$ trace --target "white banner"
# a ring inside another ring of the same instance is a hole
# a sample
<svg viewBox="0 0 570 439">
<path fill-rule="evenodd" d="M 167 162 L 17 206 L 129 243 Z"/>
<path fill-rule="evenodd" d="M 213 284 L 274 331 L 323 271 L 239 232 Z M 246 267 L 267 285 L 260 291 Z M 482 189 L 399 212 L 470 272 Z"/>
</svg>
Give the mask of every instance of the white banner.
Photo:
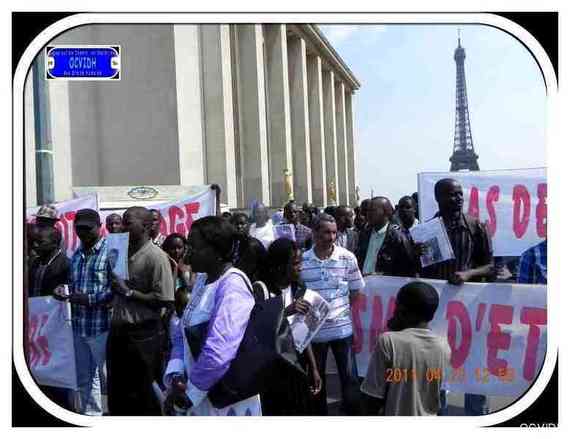
<svg viewBox="0 0 570 439">
<path fill-rule="evenodd" d="M 528 389 L 540 371 L 545 357 L 547 333 L 546 285 L 533 285 L 468 283 L 458 287 L 441 280 L 424 280 L 436 288 L 440 296 L 439 308 L 430 326 L 435 333 L 447 338 L 451 351 L 451 363 L 446 371 L 442 371 L 442 378 L 446 387 L 453 392 L 464 392 L 489 395 L 520 396 Z M 359 295 L 352 307 L 354 334 L 354 346 L 359 374 L 365 376 L 378 334 L 386 330 L 386 325 L 394 310 L 396 294 L 401 287 L 414 279 L 384 276 L 366 276 L 364 294 Z"/>
<path fill-rule="evenodd" d="M 88 196 L 69 200 L 54 204 L 57 210 L 59 220 L 56 224 L 62 235 L 64 248 L 68 257 L 72 256 L 74 252 L 78 247 L 80 243 L 74 229 L 74 221 L 77 210 L 89 208 L 89 209 L 98 210 L 97 194 L 93 194 Z M 35 215 L 40 207 L 28 208 L 26 214 L 26 222 L 35 222 Z"/>
<path fill-rule="evenodd" d="M 28 299 L 28 337 L 27 341 L 28 363 L 31 372 L 38 383 L 42 385 L 67 388 L 77 390 L 77 383 L 74 346 L 70 307 L 68 302 L 59 301 L 50 296 L 36 297 Z"/>
<path fill-rule="evenodd" d="M 160 234 L 167 236 L 172 233 L 179 233 L 186 237 L 191 227 L 192 222 L 202 217 L 216 214 L 216 198 L 215 191 L 208 186 L 205 186 L 203 191 L 180 199 L 159 204 L 145 206 L 149 209 L 156 209 L 160 211 L 162 216 L 162 220 L 160 226 Z M 121 210 L 108 210 L 100 212 L 101 220 L 104 226 L 106 217 L 112 213 L 116 213 L 122 215 L 126 209 Z M 105 236 L 107 232 L 105 227 L 102 227 L 102 232 Z M 136 205 L 135 201 L 132 206 Z"/>
<path fill-rule="evenodd" d="M 432 218 L 438 209 L 434 194 L 435 183 L 442 178 L 453 178 L 461 183 L 464 193 L 464 211 L 486 223 L 492 238 L 495 256 L 519 256 L 527 249 L 546 238 L 547 208 L 547 191 L 546 168 L 514 170 L 440 173 L 418 173 L 419 202 L 420 206 L 420 221 L 426 221 Z"/>
</svg>

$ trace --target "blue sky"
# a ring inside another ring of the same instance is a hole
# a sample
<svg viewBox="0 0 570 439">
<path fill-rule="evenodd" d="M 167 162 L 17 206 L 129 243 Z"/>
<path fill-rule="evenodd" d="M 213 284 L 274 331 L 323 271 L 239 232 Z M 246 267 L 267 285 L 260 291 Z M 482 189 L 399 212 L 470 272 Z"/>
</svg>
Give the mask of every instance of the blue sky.
<svg viewBox="0 0 570 439">
<path fill-rule="evenodd" d="M 457 25 L 320 25 L 321 29 L 362 84 L 354 99 L 356 157 L 361 198 L 368 198 L 372 187 L 375 195 L 387 195 L 395 204 L 401 196 L 416 191 L 417 173 L 427 171 L 449 171 L 453 142 L 455 107 L 455 64 L 453 56 L 457 43 Z M 461 25 L 461 42 L 466 51 L 465 70 L 473 141 L 481 170 L 508 169 L 546 166 L 545 130 L 546 126 L 546 91 L 540 70 L 530 52 L 517 40 L 499 29 L 480 25 Z"/>
</svg>

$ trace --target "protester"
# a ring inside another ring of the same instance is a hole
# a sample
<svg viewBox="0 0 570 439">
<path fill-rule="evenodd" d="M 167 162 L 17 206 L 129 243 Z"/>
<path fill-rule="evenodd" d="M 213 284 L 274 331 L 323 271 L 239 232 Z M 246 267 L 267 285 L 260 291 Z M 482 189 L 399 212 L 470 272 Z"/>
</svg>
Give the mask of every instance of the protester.
<svg viewBox="0 0 570 439">
<path fill-rule="evenodd" d="M 463 191 L 459 182 L 453 179 L 446 178 L 438 181 L 435 186 L 434 193 L 439 209 L 435 216 L 442 218 L 455 258 L 428 266 L 421 269 L 421 277 L 431 279 L 443 279 L 455 285 L 460 285 L 465 282 L 473 281 L 492 280 L 497 273 L 492 263 L 493 255 L 491 241 L 486 228 L 479 220 L 463 213 Z M 470 415 L 482 415 L 490 412 L 486 395 L 477 395 L 465 393 L 465 414 Z M 446 404 L 445 401 L 442 405 L 442 414 L 446 414 Z"/>
<path fill-rule="evenodd" d="M 29 297 L 36 297 L 52 295 L 59 299 L 54 293 L 57 287 L 60 285 L 68 283 L 69 273 L 69 261 L 65 254 L 61 249 L 61 233 L 56 228 L 50 227 L 45 227 L 38 230 L 36 238 L 33 243 L 34 250 L 37 256 L 34 260 L 30 261 L 28 272 L 29 278 L 28 285 Z M 40 385 L 40 390 L 54 402 L 67 410 L 72 410 L 71 393 L 68 389 L 57 387 Z"/>
<path fill-rule="evenodd" d="M 156 209 L 150 209 L 152 216 L 152 225 L 150 231 L 150 236 L 152 243 L 160 247 L 161 247 L 166 237 L 160 231 L 160 226 L 162 218 L 161 212 Z"/>
<path fill-rule="evenodd" d="M 253 216 L 254 222 L 249 229 L 249 235 L 259 240 L 263 245 L 267 249 L 271 243 L 275 240 L 275 236 L 272 222 L 269 219 L 268 209 L 263 204 L 259 203 L 253 208 Z"/>
<path fill-rule="evenodd" d="M 106 217 L 105 223 L 107 231 L 111 234 L 114 233 L 122 233 L 122 216 L 116 213 L 112 213 Z"/>
<path fill-rule="evenodd" d="M 396 298 L 396 305 L 393 316 L 388 323 L 388 331 L 381 334 L 377 340 L 374 352 L 371 357 L 366 376 L 361 387 L 365 415 L 408 416 L 436 416 L 441 406 L 440 395 L 444 372 L 449 362 L 450 352 L 446 340 L 435 335 L 428 326 L 438 308 L 439 298 L 437 291 L 430 284 L 415 281 L 404 285 L 399 291 Z M 396 371 L 405 376 L 400 379 L 395 378 Z"/>
<path fill-rule="evenodd" d="M 385 238 L 393 211 L 392 205 L 388 199 L 384 197 L 376 197 L 371 199 L 366 209 L 368 229 L 360 234 L 359 245 L 356 255 L 361 269 L 364 275 L 370 274 L 375 272 L 379 253 Z"/>
<path fill-rule="evenodd" d="M 234 242 L 234 249 L 232 261 L 233 265 L 247 275 L 252 283 L 260 279 L 260 274 L 267 260 L 267 252 L 261 241 L 248 235 L 248 227 L 249 223 L 247 214 L 240 212 L 232 215 L 231 222 L 235 229 Z"/>
<path fill-rule="evenodd" d="M 204 217 L 194 222 L 189 237 L 189 256 L 191 264 L 195 271 L 207 274 L 197 279 L 192 292 L 192 299 L 183 314 L 181 327 L 182 337 L 175 338 L 177 344 L 173 346 L 168 367 L 164 375 L 164 384 L 168 389 L 165 410 L 172 414 L 174 405 L 185 409 L 189 415 L 221 415 L 229 411 L 214 408 L 207 397 L 208 390 L 218 382 L 229 368 L 231 361 L 235 356 L 245 332 L 254 301 L 251 291 L 251 285 L 245 274 L 231 265 L 235 228 L 227 221 L 218 217 Z M 207 322 L 207 332 L 204 343 L 199 352 L 191 350 L 188 337 L 198 326 Z M 253 415 L 260 414 L 261 409 L 259 396 L 257 395 L 230 406 L 234 414 L 247 407 Z"/>
<path fill-rule="evenodd" d="M 101 391 L 105 378 L 106 345 L 110 326 L 110 309 L 108 305 L 112 298 L 111 285 L 111 271 L 108 259 L 108 248 L 106 240 L 100 236 L 101 224 L 98 212 L 90 208 L 77 211 L 74 221 L 74 227 L 81 244 L 71 258 L 69 286 L 73 328 L 77 378 L 80 400 L 78 410 L 80 414 L 95 415 L 102 415 L 103 411 Z M 56 296 L 65 298 L 64 288 L 61 284 L 55 291 Z"/>
<path fill-rule="evenodd" d="M 173 305 L 174 297 L 174 287 L 171 267 L 167 255 L 150 240 L 150 235 L 155 219 L 150 211 L 142 207 L 130 207 L 123 216 L 123 230 L 129 233 L 129 281 L 113 277 L 112 287 L 114 292 L 113 313 L 108 344 L 108 401 L 110 415 L 161 415 L 161 409 L 152 388 L 152 382 L 160 378 L 161 356 L 165 342 L 166 333 L 161 318 L 166 309 Z"/>
<path fill-rule="evenodd" d="M 271 221 L 272 221 L 274 225 L 278 225 L 282 223 L 284 218 L 284 211 L 283 209 L 279 209 L 275 211 L 271 217 Z"/>
<path fill-rule="evenodd" d="M 341 205 L 336 208 L 335 213 L 335 218 L 337 225 L 337 237 L 336 244 L 348 250 L 353 253 L 356 253 L 358 245 L 358 232 L 353 229 L 354 223 L 354 213 L 353 209 L 345 205 Z"/>
<path fill-rule="evenodd" d="M 185 237 L 177 233 L 174 233 L 167 236 L 163 243 L 162 248 L 167 255 L 172 269 L 172 274 L 174 282 L 174 290 L 176 291 L 181 288 L 190 288 L 192 283 L 192 271 L 190 266 L 184 263 L 183 258 L 186 252 L 187 246 L 187 241 Z"/>
<path fill-rule="evenodd" d="M 419 206 L 418 193 L 419 192 L 414 192 L 411 196 L 414 201 L 416 206 L 415 217 L 418 221 L 419 219 L 419 209 L 416 207 Z"/>
<path fill-rule="evenodd" d="M 526 250 L 522 255 L 520 259 L 517 282 L 527 284 L 547 284 L 547 239 L 534 246 Z"/>
<path fill-rule="evenodd" d="M 55 206 L 46 204 L 40 207 L 35 215 L 36 219 L 35 221 L 38 228 L 48 227 L 51 228 L 55 227 L 55 225 L 59 220 L 57 210 Z"/>
<path fill-rule="evenodd" d="M 301 223 L 305 226 L 311 228 L 314 219 L 319 212 L 319 209 L 311 204 L 312 203 L 304 202 L 302 208 L 302 214 L 303 212 Z"/>
<path fill-rule="evenodd" d="M 361 203 L 359 207 L 359 212 L 355 220 L 355 227 L 356 225 L 358 231 L 360 232 L 365 229 L 367 228 L 368 224 L 367 220 L 367 216 L 368 208 L 370 203 L 370 199 L 364 199 Z"/>
<path fill-rule="evenodd" d="M 350 413 L 353 409 L 348 403 L 347 395 L 351 392 L 351 388 L 358 384 L 358 377 L 352 347 L 353 332 L 350 305 L 364 286 L 364 282 L 360 273 L 355 256 L 347 250 L 335 244 L 337 231 L 337 226 L 334 218 L 326 214 L 321 214 L 315 219 L 313 229 L 315 243 L 314 247 L 303 254 L 300 278 L 306 287 L 319 293 L 331 306 L 331 318 L 327 319 L 313 340 L 312 346 L 320 375 L 323 381 L 323 389 L 318 396 L 318 413 L 325 416 L 328 412 L 326 394 L 326 364 L 329 347 L 331 348 L 335 359 L 340 380 L 343 403 L 342 408 L 346 413 Z"/>
<path fill-rule="evenodd" d="M 420 222 L 416 218 L 417 207 L 414 199 L 410 196 L 404 196 L 399 200 L 397 208 L 398 213 L 397 217 L 400 228 L 404 234 L 405 233 L 409 238 L 409 230 Z"/>
<path fill-rule="evenodd" d="M 286 364 L 280 364 L 272 370 L 270 381 L 271 385 L 267 392 L 261 394 L 262 410 L 264 416 L 277 416 L 281 415 L 300 416 L 312 415 L 315 410 L 315 402 L 313 396 L 319 393 L 322 383 L 317 367 L 311 346 L 309 345 L 302 354 L 300 359 L 308 374 L 308 378 Z M 296 243 L 286 238 L 279 238 L 268 249 L 267 259 L 271 262 L 264 274 L 263 281 L 259 281 L 253 284 L 254 295 L 261 300 L 265 300 L 271 297 L 282 296 L 286 317 L 297 313 L 307 314 L 311 305 L 303 299 L 305 289 L 298 284 L 302 256 L 301 251 Z"/>
<path fill-rule="evenodd" d="M 301 249 L 307 249 L 311 247 L 312 243 L 312 233 L 311 229 L 305 226 L 300 223 L 300 210 L 294 200 L 291 200 L 285 205 L 284 210 L 284 220 L 281 224 L 292 224 L 295 229 L 295 235 L 296 241 Z"/>
<path fill-rule="evenodd" d="M 58 286 L 64 284 L 68 284 L 70 265 L 69 261 L 61 247 L 62 236 L 58 229 L 51 227 L 39 228 L 32 244 L 34 253 L 38 256 L 29 264 L 29 297 L 35 297 L 52 295 Z"/>
</svg>

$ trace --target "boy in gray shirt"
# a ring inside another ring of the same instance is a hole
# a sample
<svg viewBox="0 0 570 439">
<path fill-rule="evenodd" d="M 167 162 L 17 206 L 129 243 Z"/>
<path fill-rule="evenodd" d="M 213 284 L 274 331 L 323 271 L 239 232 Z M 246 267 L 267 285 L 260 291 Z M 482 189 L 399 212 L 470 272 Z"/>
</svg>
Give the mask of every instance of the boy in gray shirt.
<svg viewBox="0 0 570 439">
<path fill-rule="evenodd" d="M 406 416 L 417 416 L 436 415 L 440 407 L 440 391 L 446 366 L 449 361 L 450 351 L 446 340 L 436 335 L 428 328 L 428 324 L 433 318 L 439 304 L 439 297 L 437 291 L 427 283 L 416 281 L 403 286 L 397 294 L 394 316 L 388 323 L 389 330 L 379 336 L 375 350 L 370 361 L 366 377 L 361 387 L 364 414 L 369 415 Z"/>
</svg>

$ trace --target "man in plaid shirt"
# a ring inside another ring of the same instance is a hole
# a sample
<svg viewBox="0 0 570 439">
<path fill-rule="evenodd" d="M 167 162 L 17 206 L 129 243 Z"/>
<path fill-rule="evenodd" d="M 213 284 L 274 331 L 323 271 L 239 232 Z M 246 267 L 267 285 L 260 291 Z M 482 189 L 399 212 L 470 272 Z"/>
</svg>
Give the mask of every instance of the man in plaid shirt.
<svg viewBox="0 0 570 439">
<path fill-rule="evenodd" d="M 280 224 L 292 224 L 295 229 L 295 236 L 297 244 L 303 251 L 312 247 L 312 230 L 300 223 L 301 209 L 297 205 L 293 199 L 284 206 L 284 221 Z"/>
<path fill-rule="evenodd" d="M 106 240 L 100 236 L 100 230 L 101 224 L 98 212 L 91 209 L 82 209 L 77 212 L 74 222 L 74 227 L 81 244 L 72 257 L 70 273 L 70 294 L 69 299 L 71 303 L 77 378 L 80 396 L 80 402 L 79 413 L 91 415 L 102 415 L 101 386 L 105 365 L 106 344 L 110 326 L 110 310 L 109 303 L 112 297 L 111 286 L 110 268 L 108 262 L 108 250 Z"/>
<path fill-rule="evenodd" d="M 527 284 L 547 284 L 547 240 L 545 240 L 540 243 L 528 249 L 521 255 L 517 282 Z"/>
</svg>

